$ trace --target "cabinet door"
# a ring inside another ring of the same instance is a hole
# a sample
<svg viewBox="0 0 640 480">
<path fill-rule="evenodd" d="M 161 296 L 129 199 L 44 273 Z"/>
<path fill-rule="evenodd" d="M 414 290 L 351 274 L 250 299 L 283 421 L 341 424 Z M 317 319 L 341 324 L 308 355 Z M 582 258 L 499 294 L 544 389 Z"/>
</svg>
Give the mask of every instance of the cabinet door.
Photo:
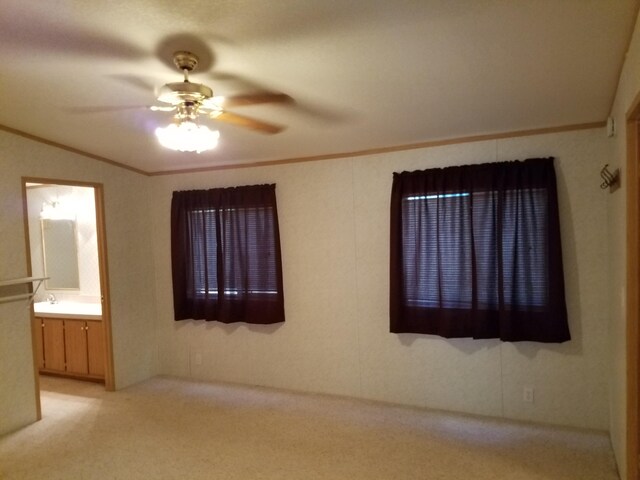
<svg viewBox="0 0 640 480">
<path fill-rule="evenodd" d="M 74 374 L 88 374 L 87 346 L 86 333 L 85 329 L 86 325 L 84 320 L 75 320 L 65 319 L 64 337 L 65 341 L 66 367 L 66 372 Z"/>
<path fill-rule="evenodd" d="M 102 321 L 87 321 L 86 334 L 87 332 L 88 356 L 88 371 L 90 375 L 104 376 L 105 370 L 105 366 L 104 335 L 104 331 Z"/>
<path fill-rule="evenodd" d="M 33 321 L 33 334 L 36 368 L 40 369 L 44 368 L 44 364 L 43 335 L 43 318 L 35 317 Z"/>
<path fill-rule="evenodd" d="M 64 321 L 60 319 L 43 318 L 42 320 L 44 327 L 42 326 L 44 367 L 49 370 L 65 371 L 65 358 L 64 343 L 65 339 L 64 330 Z"/>
</svg>

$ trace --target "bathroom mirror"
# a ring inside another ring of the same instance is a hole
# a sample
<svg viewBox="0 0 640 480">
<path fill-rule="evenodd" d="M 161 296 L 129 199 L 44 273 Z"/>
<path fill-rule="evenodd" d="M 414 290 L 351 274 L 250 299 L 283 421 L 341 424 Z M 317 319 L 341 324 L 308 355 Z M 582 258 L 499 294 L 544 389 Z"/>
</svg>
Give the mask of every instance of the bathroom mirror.
<svg viewBox="0 0 640 480">
<path fill-rule="evenodd" d="M 76 290 L 80 288 L 76 236 L 76 224 L 74 220 L 64 219 L 42 219 L 41 222 L 45 276 L 50 278 L 44 282 L 47 289 L 53 289 Z"/>
</svg>

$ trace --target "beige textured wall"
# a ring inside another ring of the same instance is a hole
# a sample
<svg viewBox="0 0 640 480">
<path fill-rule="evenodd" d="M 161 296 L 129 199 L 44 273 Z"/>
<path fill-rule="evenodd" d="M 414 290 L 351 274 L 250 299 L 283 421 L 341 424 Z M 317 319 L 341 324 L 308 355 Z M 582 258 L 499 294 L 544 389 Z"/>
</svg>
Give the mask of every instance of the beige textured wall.
<svg viewBox="0 0 640 480">
<path fill-rule="evenodd" d="M 610 384 L 611 412 L 611 420 L 610 429 L 612 441 L 622 478 L 626 478 L 626 325 L 625 305 L 626 297 L 625 287 L 626 283 L 626 192 L 625 183 L 627 179 L 625 175 L 626 157 L 626 114 L 640 93 L 640 18 L 639 16 L 621 75 L 611 115 L 615 119 L 618 132 L 612 140 L 614 151 L 609 162 L 612 170 L 620 167 L 622 178 L 622 188 L 614 195 L 608 195 L 608 228 L 610 243 L 609 285 L 611 356 Z"/>
<path fill-rule="evenodd" d="M 105 183 L 105 192 L 117 383 L 119 388 L 159 372 L 201 379 L 220 380 L 346 395 L 481 414 L 595 428 L 609 427 L 607 403 L 607 238 L 605 205 L 609 196 L 598 188 L 597 170 L 610 158 L 612 143 L 602 129 L 475 143 L 349 159 L 161 177 L 147 178 L 0 131 L 2 177 L 0 187 L 3 214 L 0 218 L 0 278 L 13 278 L 27 274 L 21 198 L 21 175 Z M 567 294 L 573 341 L 562 345 L 516 344 L 388 333 L 388 213 L 392 171 L 548 155 L 557 157 Z M 222 325 L 215 323 L 173 321 L 170 265 L 169 208 L 172 190 L 261 183 L 276 182 L 281 227 L 287 323 L 273 326 Z M 14 392 L 0 397 L 0 433 L 16 428 L 35 419 L 28 310 L 18 304 L 0 304 L 0 322 L 10 333 L 0 337 L 0 390 Z M 522 403 L 522 388 L 527 384 L 537 389 L 534 405 Z M 160 348 L 160 367 L 156 369 L 155 346 Z"/>
<path fill-rule="evenodd" d="M 0 131 L 0 245 L 0 280 L 26 276 L 27 271 L 22 202 L 22 176 L 97 182 L 104 185 L 110 281 L 116 382 L 118 388 L 146 379 L 156 373 L 155 302 L 152 280 L 154 276 L 150 244 L 152 240 L 148 208 L 148 178 L 128 171 Z M 0 305 L 0 379 L 0 434 L 12 430 L 35 420 L 35 402 L 32 355 L 29 320 L 29 310 L 24 303 L 5 303 Z"/>
<path fill-rule="evenodd" d="M 607 387 L 607 293 L 606 194 L 599 189 L 598 169 L 610 159 L 611 145 L 602 128 L 583 131 L 466 144 L 345 159 L 152 178 L 153 219 L 160 370 L 164 373 L 199 379 L 227 381 L 345 395 L 488 415 L 602 429 L 609 426 Z M 557 164 L 568 304 L 573 341 L 560 345 L 550 345 L 462 339 L 450 340 L 421 335 L 399 335 L 388 333 L 388 276 L 389 200 L 393 172 L 468 163 L 520 159 L 535 156 L 556 156 Z M 263 183 L 276 182 L 283 257 L 286 323 L 274 326 L 221 325 L 215 322 L 173 321 L 170 256 L 170 203 L 172 191 Z M 535 387 L 535 404 L 527 404 L 522 401 L 523 386 Z"/>
</svg>

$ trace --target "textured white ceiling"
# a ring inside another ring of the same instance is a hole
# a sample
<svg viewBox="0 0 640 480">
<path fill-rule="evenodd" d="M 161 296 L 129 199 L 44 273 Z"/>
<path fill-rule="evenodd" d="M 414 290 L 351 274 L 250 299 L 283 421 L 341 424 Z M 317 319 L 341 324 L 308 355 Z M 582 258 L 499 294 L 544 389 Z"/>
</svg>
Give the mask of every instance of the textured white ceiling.
<svg viewBox="0 0 640 480">
<path fill-rule="evenodd" d="M 332 154 L 469 136 L 603 121 L 607 118 L 638 10 L 639 0 L 348 0 L 198 0 L 194 1 L 132 0 L 125 2 L 54 0 L 40 1 L 0 0 L 0 124 L 17 130 L 149 172 L 156 172 Z M 217 150 L 200 154 L 174 153 L 156 144 L 154 128 L 170 123 L 171 114 L 140 109 L 87 113 L 77 112 L 78 107 L 143 106 L 155 104 L 154 88 L 182 78 L 171 63 L 171 52 L 190 49 L 202 57 L 204 69 L 192 75 L 192 80 L 210 85 L 218 96 L 267 90 L 286 93 L 295 99 L 296 104 L 270 104 L 240 107 L 229 110 L 288 127 L 273 137 L 211 120 L 208 124 L 220 130 L 221 140 Z"/>
</svg>

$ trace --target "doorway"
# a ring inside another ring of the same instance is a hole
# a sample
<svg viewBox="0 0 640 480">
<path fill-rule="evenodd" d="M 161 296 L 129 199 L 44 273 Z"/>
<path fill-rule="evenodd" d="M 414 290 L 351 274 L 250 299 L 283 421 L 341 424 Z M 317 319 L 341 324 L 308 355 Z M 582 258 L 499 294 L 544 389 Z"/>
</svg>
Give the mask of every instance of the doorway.
<svg viewBox="0 0 640 480">
<path fill-rule="evenodd" d="M 79 379 L 103 384 L 106 390 L 115 390 L 113 362 L 106 241 L 104 218 L 103 188 L 102 184 L 51 179 L 23 177 L 23 200 L 28 273 L 47 278 L 36 294 L 31 310 L 35 384 L 38 419 L 42 416 L 40 397 L 40 374 Z"/>
<path fill-rule="evenodd" d="M 627 205 L 627 341 L 627 480 L 640 480 L 640 97 L 634 103 L 627 116 L 627 184 L 628 188 Z"/>
</svg>

